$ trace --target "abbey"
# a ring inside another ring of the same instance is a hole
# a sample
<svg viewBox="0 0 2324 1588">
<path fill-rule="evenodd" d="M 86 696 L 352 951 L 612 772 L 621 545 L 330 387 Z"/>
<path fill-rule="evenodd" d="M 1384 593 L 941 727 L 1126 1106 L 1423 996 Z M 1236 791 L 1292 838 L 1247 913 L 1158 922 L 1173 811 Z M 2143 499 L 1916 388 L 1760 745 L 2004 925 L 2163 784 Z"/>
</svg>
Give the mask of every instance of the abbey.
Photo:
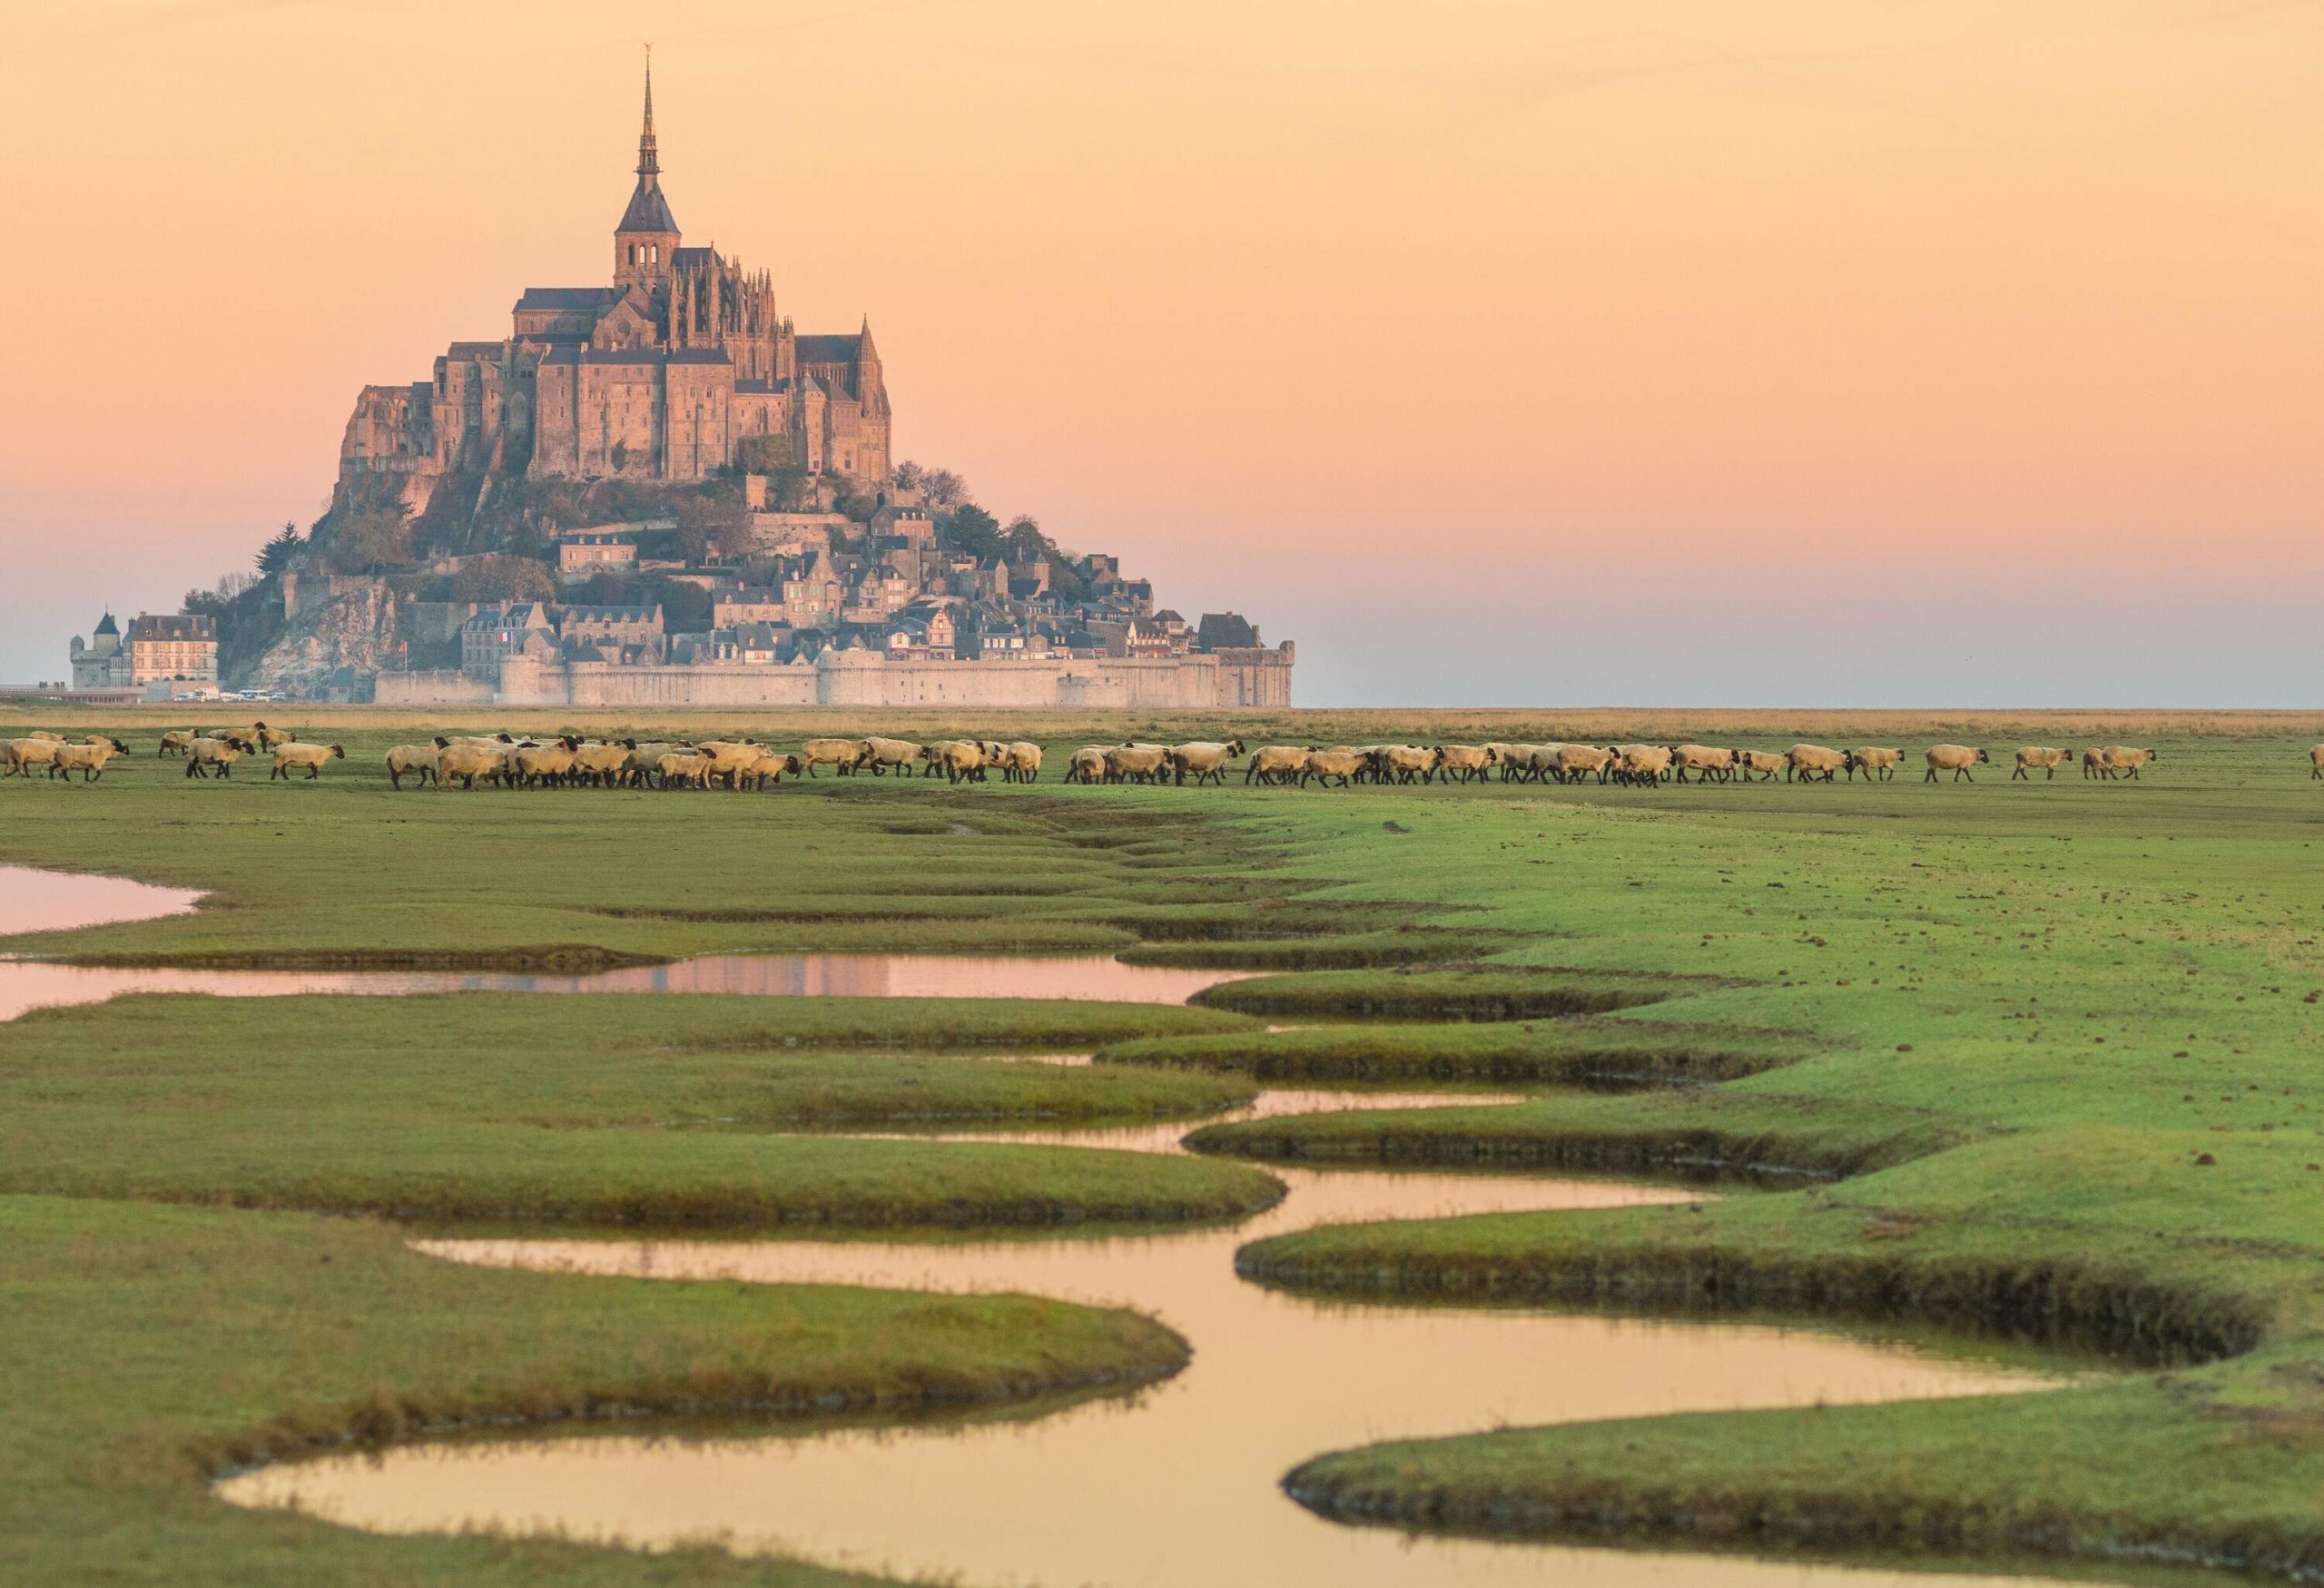
<svg viewBox="0 0 2324 1588">
<path fill-rule="evenodd" d="M 890 478 L 891 413 L 868 320 L 855 334 L 801 335 L 777 311 L 770 278 L 706 247 L 687 247 L 661 184 L 649 68 L 635 189 L 615 232 L 611 285 L 528 288 L 514 305 L 511 334 L 497 341 L 456 341 L 437 360 L 432 381 L 364 387 L 341 441 L 341 484 L 367 474 L 400 477 L 403 504 L 419 510 L 443 479 L 460 475 L 693 481 L 731 465 L 763 473 L 789 467 L 875 485 Z"/>
</svg>

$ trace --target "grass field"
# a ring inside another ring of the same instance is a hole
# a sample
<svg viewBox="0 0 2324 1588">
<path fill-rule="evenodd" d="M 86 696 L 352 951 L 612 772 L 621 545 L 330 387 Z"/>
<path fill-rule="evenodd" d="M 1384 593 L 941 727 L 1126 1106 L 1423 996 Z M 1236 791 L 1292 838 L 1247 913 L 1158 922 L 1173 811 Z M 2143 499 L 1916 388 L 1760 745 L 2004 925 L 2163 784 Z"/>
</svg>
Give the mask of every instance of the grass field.
<svg viewBox="0 0 2324 1588">
<path fill-rule="evenodd" d="M 89 788 L 0 781 L 0 857 L 212 889 L 198 914 L 5 945 L 17 950 L 216 962 L 546 963 L 764 948 L 1102 949 L 1275 972 L 1206 994 L 1205 1011 L 929 1005 L 719 1012 L 723 1000 L 432 998 L 393 1005 L 143 999 L 0 1026 L 9 1352 L 60 1370 L 0 1389 L 11 1470 L 61 1475 L 0 1501 L 0 1575 L 56 1567 L 71 1530 L 103 1538 L 110 1581 L 704 1581 L 668 1561 L 539 1544 L 368 1539 L 212 1504 L 193 1480 L 237 1454 L 469 1415 L 560 1417 L 593 1405 L 788 1406 L 841 1383 L 868 1405 L 1035 1392 L 1167 1372 L 1170 1343 L 1123 1316 L 1029 1302 L 640 1285 L 448 1269 L 402 1252 L 392 1226 L 300 1209 L 766 1221 L 822 1195 L 814 1218 L 892 1223 L 963 1201 L 1014 1220 L 1199 1214 L 1267 1192 L 1236 1159 L 1575 1165 L 1716 1177 L 1735 1195 L 1699 1206 L 1330 1228 L 1246 1248 L 1240 1266 L 1257 1281 L 1351 1296 L 1520 1296 L 1629 1308 L 1917 1318 L 2102 1347 L 2138 1372 L 2048 1396 L 1560 1427 L 1322 1454 L 1291 1480 L 1299 1500 L 1342 1519 L 1486 1532 L 2054 1557 L 2070 1565 L 2191 1558 L 2284 1577 L 2324 1566 L 2324 1084 L 2317 1077 L 2324 997 L 2324 792 L 2307 774 L 2324 718 L 2256 714 L 2158 718 L 1337 715 L 1254 725 L 1252 739 L 1550 737 L 1991 744 L 1976 784 L 1679 788 L 1013 789 L 850 779 L 749 795 L 391 793 L 376 754 L 425 725 L 316 713 L 350 754 L 318 784 L 199 785 L 144 756 Z M 1184 1182 L 1131 1185 L 1054 1149 L 787 1140 L 765 1130 L 798 1119 L 1196 1115 L 1266 1079 L 1403 1082 L 1428 1076 L 1521 1084 L 1526 1103 L 1213 1126 Z M 2008 747 L 2098 737 L 2162 750 L 2139 784 L 2008 783 Z M 1070 743 L 1191 732 L 1198 725 L 1118 719 L 1008 725 Z M 1079 1041 L 1107 1061 L 1076 1072 L 942 1057 L 947 1049 L 1039 1052 Z M 733 1581 L 814 1581 L 802 1570 L 720 1561 Z M 976 729 L 903 714 L 867 727 Z M 761 736 L 838 726 L 807 713 Z M 850 1307 L 881 1323 L 819 1335 Z"/>
</svg>

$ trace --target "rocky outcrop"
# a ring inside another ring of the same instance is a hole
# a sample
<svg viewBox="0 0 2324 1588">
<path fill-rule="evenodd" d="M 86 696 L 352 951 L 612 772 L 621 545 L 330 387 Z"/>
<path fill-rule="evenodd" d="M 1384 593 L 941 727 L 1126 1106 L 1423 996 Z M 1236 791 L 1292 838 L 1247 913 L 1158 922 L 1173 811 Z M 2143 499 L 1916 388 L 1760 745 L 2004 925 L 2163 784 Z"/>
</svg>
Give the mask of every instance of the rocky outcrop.
<svg viewBox="0 0 2324 1588">
<path fill-rule="evenodd" d="M 358 676 L 375 673 L 395 657 L 402 642 L 398 601 L 383 580 L 333 577 L 286 583 L 286 604 L 290 607 L 283 633 L 261 655 L 247 676 L 234 681 L 239 686 L 269 688 L 303 696 L 322 695 L 340 668 L 351 668 Z"/>
</svg>

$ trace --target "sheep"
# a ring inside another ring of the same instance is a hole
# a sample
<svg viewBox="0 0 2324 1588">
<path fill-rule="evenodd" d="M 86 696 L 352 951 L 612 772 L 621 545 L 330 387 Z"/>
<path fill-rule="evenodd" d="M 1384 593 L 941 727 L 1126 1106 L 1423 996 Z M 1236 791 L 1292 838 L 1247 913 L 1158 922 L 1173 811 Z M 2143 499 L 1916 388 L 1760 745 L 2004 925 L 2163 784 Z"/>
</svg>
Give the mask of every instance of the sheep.
<svg viewBox="0 0 2324 1588">
<path fill-rule="evenodd" d="M 911 742 L 872 736 L 861 741 L 862 746 L 857 765 L 867 766 L 876 776 L 892 769 L 901 774 L 906 767 L 923 758 L 923 746 Z"/>
<path fill-rule="evenodd" d="M 53 731 L 44 730 L 29 730 L 25 735 L 28 738 L 61 744 L 69 742 L 65 735 Z"/>
<path fill-rule="evenodd" d="M 457 742 L 439 746 L 438 791 L 448 789 L 456 782 L 472 793 L 478 776 L 495 782 L 502 776 L 509 746 L 503 745 L 491 747 L 479 744 Z"/>
<path fill-rule="evenodd" d="M 1990 761 L 1987 752 L 1982 748 L 1946 744 L 1934 746 L 1925 751 L 1926 772 L 1925 782 L 1936 782 L 1940 771 L 1950 770 L 1954 774 L 1954 781 L 1968 780 L 1974 782 L 1971 767 Z"/>
<path fill-rule="evenodd" d="M 698 751 L 670 751 L 660 756 L 656 767 L 661 787 L 666 790 L 674 786 L 705 788 L 712 765 L 711 758 Z"/>
<path fill-rule="evenodd" d="M 940 751 L 931 745 L 933 765 L 939 763 L 949 783 L 955 784 L 966 781 L 986 781 L 986 772 L 990 760 L 984 745 L 979 741 L 960 740 L 943 745 Z"/>
<path fill-rule="evenodd" d="M 1860 770 L 1867 781 L 1891 781 L 1896 769 L 1901 764 L 1904 753 L 1900 747 L 1861 747 L 1849 751 L 1846 767 L 1847 774 L 1852 783 Z"/>
<path fill-rule="evenodd" d="M 1432 781 L 1437 764 L 1437 755 L 1433 748 L 1409 745 L 1389 745 L 1369 747 L 1365 752 L 1371 763 L 1370 769 L 1375 781 L 1403 784 Z"/>
<path fill-rule="evenodd" d="M 1778 773 L 1787 770 L 1790 764 L 1787 756 L 1781 753 L 1743 749 L 1736 752 L 1738 767 L 1744 781 L 1752 781 L 1755 774 L 1758 782 L 1771 781 Z"/>
<path fill-rule="evenodd" d="M 1311 749 L 1305 755 L 1299 776 L 1299 786 L 1304 788 L 1311 778 L 1327 785 L 1334 778 L 1341 787 L 1347 787 L 1358 773 L 1364 771 L 1368 762 L 1365 752 L 1350 749 Z"/>
<path fill-rule="evenodd" d="M 1487 767 L 1498 772 L 1502 782 L 1510 781 L 1527 764 L 1520 752 L 1531 748 L 1506 742 L 1489 742 L 1481 746 L 1485 756 Z"/>
<path fill-rule="evenodd" d="M 1560 782 L 1578 781 L 1594 774 L 1601 784 L 1605 783 L 1620 756 L 1619 752 L 1603 746 L 1579 745 L 1561 745 L 1553 748 L 1553 764 Z"/>
<path fill-rule="evenodd" d="M 801 775 L 804 764 L 801 757 L 795 754 L 779 753 L 761 747 L 753 760 L 744 764 L 734 774 L 739 786 L 745 781 L 753 788 L 762 790 L 771 784 L 779 784 L 783 775 Z"/>
<path fill-rule="evenodd" d="M 84 783 L 94 782 L 101 776 L 108 761 L 117 755 L 127 755 L 128 746 L 117 738 L 94 738 L 82 744 L 59 744 L 56 748 L 51 775 L 61 774 L 69 782 L 72 771 L 81 770 Z"/>
<path fill-rule="evenodd" d="M 1228 763 L 1245 755 L 1245 745 L 1238 737 L 1226 742 L 1196 742 L 1169 746 L 1167 757 L 1177 783 L 1183 786 L 1191 772 L 1197 786 L 1206 780 L 1223 784 L 1225 771 Z"/>
<path fill-rule="evenodd" d="M 572 776 L 578 782 L 600 787 L 617 786 L 624 779 L 634 742 L 611 742 L 589 741 L 576 746 Z"/>
<path fill-rule="evenodd" d="M 1117 783 L 1128 781 L 1160 783 L 1167 774 L 1167 748 L 1159 745 L 1125 744 L 1106 751 L 1106 781 Z"/>
<path fill-rule="evenodd" d="M 1442 780 L 1448 783 L 1457 781 L 1465 783 L 1484 781 L 1492 764 L 1486 747 L 1480 745 L 1453 745 L 1434 746 L 1437 769 Z"/>
<path fill-rule="evenodd" d="M 526 744 L 506 753 L 505 759 L 508 777 L 517 787 L 540 786 L 553 781 L 567 781 L 574 769 L 579 740 L 570 735 L 543 744 Z"/>
<path fill-rule="evenodd" d="M 231 766 L 242 755 L 251 752 L 253 746 L 247 741 L 238 738 L 199 737 L 190 746 L 184 774 L 190 778 L 208 778 L 213 770 L 221 779 L 231 779 Z"/>
<path fill-rule="evenodd" d="M 1532 782 L 1553 781 L 1562 784 L 1567 779 L 1561 764 L 1563 753 L 1572 747 L 1561 742 L 1539 745 L 1520 745 L 1512 746 L 1508 766 L 1511 774 L 1520 781 Z"/>
<path fill-rule="evenodd" d="M 1787 780 L 1832 782 L 1837 773 L 1848 764 L 1846 753 L 1833 748 L 1797 743 L 1785 753 Z"/>
<path fill-rule="evenodd" d="M 689 750 L 692 745 L 670 742 L 640 743 L 630 739 L 625 742 L 626 752 L 623 767 L 615 780 L 625 786 L 650 785 L 657 777 L 660 757 L 674 751 Z"/>
<path fill-rule="evenodd" d="M 2092 756 L 2097 757 L 2097 773 L 2109 781 L 2122 774 L 2136 780 L 2142 767 L 2159 758 L 2156 750 L 2117 745 L 2110 745 L 2085 755 L 2084 775 L 2092 775 Z"/>
<path fill-rule="evenodd" d="M 166 757 L 173 754 L 182 756 L 188 754 L 195 735 L 192 730 L 172 730 L 162 734 L 156 757 Z"/>
<path fill-rule="evenodd" d="M 1674 757 L 1672 750 L 1665 745 L 1629 745 L 1616 747 L 1617 758 L 1614 768 L 1615 780 L 1630 786 L 1658 785 L 1672 769 Z"/>
<path fill-rule="evenodd" d="M 1262 784 L 1289 784 L 1298 780 L 1309 753 L 1306 749 L 1295 746 L 1266 745 L 1253 753 L 1246 764 L 1246 785 L 1255 781 Z"/>
<path fill-rule="evenodd" d="M 53 775 L 54 758 L 62 741 L 44 737 L 28 737 L 6 742 L 5 747 L 5 774 L 28 776 L 34 766 L 49 768 Z"/>
<path fill-rule="evenodd" d="M 401 777 L 407 774 L 414 775 L 420 785 L 438 780 L 438 759 L 444 745 L 439 741 L 426 745 L 407 745 L 391 747 L 386 754 L 385 764 L 393 787 L 399 789 Z"/>
<path fill-rule="evenodd" d="M 1076 750 L 1069 755 L 1065 781 L 1069 784 L 1074 783 L 1090 784 L 1102 781 L 1106 772 L 1106 752 L 1102 747 L 1086 746 Z"/>
<path fill-rule="evenodd" d="M 1736 764 L 1735 753 L 1730 749 L 1696 745 L 1681 745 L 1671 751 L 1675 781 L 1684 783 L 1689 771 L 1699 773 L 1701 781 L 1727 781 L 1732 777 Z"/>
<path fill-rule="evenodd" d="M 2324 745 L 2319 745 L 2310 750 L 2312 779 L 2324 779 Z"/>
<path fill-rule="evenodd" d="M 2044 770 L 2045 780 L 2053 780 L 2056 769 L 2071 757 L 2072 752 L 2063 748 L 2041 746 L 2024 746 L 2016 750 L 2012 778 L 2030 781 L 2030 771 L 2035 769 Z"/>
<path fill-rule="evenodd" d="M 1038 781 L 1043 757 L 1042 747 L 1035 742 L 1019 741 L 1006 744 L 999 759 L 1003 768 L 1004 782 L 1029 783 Z"/>
<path fill-rule="evenodd" d="M 330 759 L 345 757 L 342 746 L 300 744 L 285 740 L 275 747 L 270 781 L 279 777 L 288 781 L 293 769 L 303 767 L 310 781 L 319 778 L 323 764 Z"/>
<path fill-rule="evenodd" d="M 818 738 L 807 741 L 802 747 L 800 754 L 810 777 L 814 775 L 814 767 L 821 764 L 833 764 L 841 776 L 852 774 L 862 762 L 867 752 L 864 741 L 835 738 Z"/>
</svg>

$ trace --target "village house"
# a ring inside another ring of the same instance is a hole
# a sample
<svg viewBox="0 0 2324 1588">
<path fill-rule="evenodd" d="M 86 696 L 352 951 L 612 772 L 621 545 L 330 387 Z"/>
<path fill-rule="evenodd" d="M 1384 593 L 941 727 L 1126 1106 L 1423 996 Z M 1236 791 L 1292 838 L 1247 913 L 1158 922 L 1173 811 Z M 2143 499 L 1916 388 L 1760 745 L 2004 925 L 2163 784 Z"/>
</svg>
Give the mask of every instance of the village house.
<svg viewBox="0 0 2324 1588">
<path fill-rule="evenodd" d="M 635 536 L 621 532 L 581 532 L 561 536 L 558 540 L 558 571 L 562 577 L 572 578 L 585 577 L 604 571 L 625 572 L 634 570 L 638 561 L 638 546 Z"/>
</svg>

